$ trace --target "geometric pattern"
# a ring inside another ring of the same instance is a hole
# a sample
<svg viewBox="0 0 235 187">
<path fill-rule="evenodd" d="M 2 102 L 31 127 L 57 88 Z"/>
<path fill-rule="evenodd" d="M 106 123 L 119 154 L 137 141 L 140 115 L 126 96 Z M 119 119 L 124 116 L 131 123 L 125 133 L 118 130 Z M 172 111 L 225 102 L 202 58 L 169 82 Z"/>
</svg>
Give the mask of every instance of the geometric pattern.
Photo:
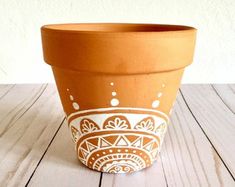
<svg viewBox="0 0 235 187">
<path fill-rule="evenodd" d="M 72 137 L 76 145 L 76 149 L 79 160 L 84 164 L 90 168 L 99 171 L 111 173 L 128 173 L 140 170 L 149 166 L 155 161 L 162 143 L 167 126 L 167 116 L 161 113 L 149 111 L 142 109 L 137 111 L 136 109 L 122 109 L 111 110 L 112 112 L 108 109 L 101 112 L 96 109 L 95 111 L 91 110 L 81 113 L 81 112 L 71 116 L 68 119 Z"/>
</svg>

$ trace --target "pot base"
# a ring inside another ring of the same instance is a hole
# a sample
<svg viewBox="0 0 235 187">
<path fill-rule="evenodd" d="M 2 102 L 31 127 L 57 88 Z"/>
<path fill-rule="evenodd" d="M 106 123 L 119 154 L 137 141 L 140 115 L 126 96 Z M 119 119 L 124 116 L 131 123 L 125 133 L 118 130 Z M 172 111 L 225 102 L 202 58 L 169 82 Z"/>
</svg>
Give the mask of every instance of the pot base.
<svg viewBox="0 0 235 187">
<path fill-rule="evenodd" d="M 80 161 L 88 167 L 94 170 L 111 173 L 130 173 L 150 166 L 156 159 L 166 131 L 168 118 L 164 113 L 155 110 L 134 108 L 104 108 L 102 109 L 98 109 L 82 111 L 71 114 L 68 118 L 69 125 L 72 137 L 76 145 L 77 154 Z"/>
</svg>

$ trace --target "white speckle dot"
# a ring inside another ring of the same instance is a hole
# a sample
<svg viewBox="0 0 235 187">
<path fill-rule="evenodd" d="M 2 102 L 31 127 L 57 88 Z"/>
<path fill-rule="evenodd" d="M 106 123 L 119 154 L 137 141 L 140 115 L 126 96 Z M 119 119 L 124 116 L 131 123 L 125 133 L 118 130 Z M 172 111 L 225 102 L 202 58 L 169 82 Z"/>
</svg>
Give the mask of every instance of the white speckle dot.
<svg viewBox="0 0 235 187">
<path fill-rule="evenodd" d="M 163 89 L 165 86 L 165 84 L 162 84 Z"/>
<path fill-rule="evenodd" d="M 112 92 L 112 96 L 116 96 L 118 94 L 116 92 Z"/>
<path fill-rule="evenodd" d="M 159 100 L 155 100 L 154 102 L 153 100 L 152 107 L 153 108 L 157 108 L 159 106 L 160 102 Z"/>
<path fill-rule="evenodd" d="M 110 85 L 113 86 L 114 84 L 115 83 L 111 82 Z"/>
<path fill-rule="evenodd" d="M 118 152 L 121 152 L 120 148 L 119 150 L 118 148 Z"/>
<path fill-rule="evenodd" d="M 99 156 L 99 154 L 96 154 L 96 156 Z"/>
<path fill-rule="evenodd" d="M 108 151 L 111 153 L 114 151 L 110 150 Z"/>
<path fill-rule="evenodd" d="M 133 153 L 136 153 L 136 150 L 133 150 Z"/>
<path fill-rule="evenodd" d="M 69 91 L 68 87 L 67 90 L 68 91 Z"/>
<path fill-rule="evenodd" d="M 101 152 L 104 154 L 106 154 L 106 152 Z"/>
<path fill-rule="evenodd" d="M 128 152 L 127 148 L 126 150 L 125 148 L 125 152 Z"/>
<path fill-rule="evenodd" d="M 80 107 L 79 107 L 78 103 L 74 102 L 72 104 L 74 109 L 77 110 L 79 110 Z"/>
<path fill-rule="evenodd" d="M 93 158 L 92 156 L 92 160 L 95 160 L 94 156 Z"/>
<path fill-rule="evenodd" d="M 158 99 L 159 98 L 162 96 L 162 92 L 159 92 L 157 95 Z"/>
<path fill-rule="evenodd" d="M 91 160 L 89 163 L 92 164 Z"/>
<path fill-rule="evenodd" d="M 113 98 L 110 103 L 111 103 L 111 106 L 115 106 L 119 105 L 119 100 L 115 98 Z"/>
<path fill-rule="evenodd" d="M 74 100 L 74 98 L 71 94 L 70 96 L 70 100 Z"/>
</svg>

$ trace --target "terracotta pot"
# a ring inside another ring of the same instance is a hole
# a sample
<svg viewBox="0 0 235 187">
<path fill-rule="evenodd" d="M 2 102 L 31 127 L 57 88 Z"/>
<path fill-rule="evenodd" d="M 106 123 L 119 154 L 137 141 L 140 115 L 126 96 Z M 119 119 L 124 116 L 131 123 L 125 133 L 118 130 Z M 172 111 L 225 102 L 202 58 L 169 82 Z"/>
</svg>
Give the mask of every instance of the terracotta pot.
<svg viewBox="0 0 235 187">
<path fill-rule="evenodd" d="M 124 173 L 140 170 L 151 165 L 156 159 L 166 132 L 170 111 L 175 100 L 184 68 L 192 62 L 195 43 L 196 29 L 187 26 L 144 24 L 59 24 L 43 26 L 41 30 L 44 58 L 47 63 L 51 65 L 64 110 L 66 114 L 69 128 L 76 147 L 78 159 L 89 168 L 103 172 L 116 173 Z"/>
</svg>

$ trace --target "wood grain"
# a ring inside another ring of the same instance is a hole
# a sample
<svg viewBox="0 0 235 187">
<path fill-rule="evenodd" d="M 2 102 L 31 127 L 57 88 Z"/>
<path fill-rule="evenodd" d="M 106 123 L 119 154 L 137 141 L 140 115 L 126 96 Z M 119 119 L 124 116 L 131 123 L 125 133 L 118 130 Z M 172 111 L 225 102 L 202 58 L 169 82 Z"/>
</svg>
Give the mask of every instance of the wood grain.
<svg viewBox="0 0 235 187">
<path fill-rule="evenodd" d="M 225 97 L 224 93 L 220 98 L 215 91 L 212 86 L 204 85 L 196 85 L 198 86 L 190 85 L 184 85 L 181 90 L 187 104 L 201 128 L 204 132 L 208 139 L 213 145 L 220 156 L 223 160 L 226 166 L 235 178 L 235 155 L 234 157 L 235 148 L 234 144 L 235 140 L 235 116 L 233 112 L 223 103 L 229 101 L 222 101 L 221 97 Z M 235 97 L 230 97 L 231 100 L 235 98 Z"/>
<path fill-rule="evenodd" d="M 216 84 L 211 86 L 213 87 L 213 88 L 217 94 L 223 102 L 229 109 L 234 115 L 235 113 L 235 84 L 229 84 L 231 85 L 225 84 Z"/>
<path fill-rule="evenodd" d="M 179 94 L 176 101 L 175 105 L 174 110 L 171 117 L 171 123 L 169 127 L 161 153 L 163 165 L 167 180 L 168 186 L 234 186 L 235 184 L 230 174 L 220 158 L 200 128 L 188 109 L 181 95 Z"/>
<path fill-rule="evenodd" d="M 76 155 L 75 148 L 69 134 L 67 123 L 64 123 L 61 128 L 47 152 L 45 156 L 38 167 L 35 173 L 30 181 L 28 186 L 36 187 L 47 186 L 53 187 L 54 186 L 64 186 L 75 187 L 79 186 L 84 187 L 91 187 L 98 186 L 100 178 L 100 173 L 89 169 L 83 165 L 78 160 Z"/>
<path fill-rule="evenodd" d="M 9 84 L 4 84 L 6 85 L 0 85 L 0 99 L 2 99 L 6 94 L 7 96 L 7 93 L 16 85 L 11 84 L 13 85 Z"/>
<path fill-rule="evenodd" d="M 0 186 L 24 186 L 27 182 L 32 174 L 47 147 L 64 117 L 55 88 L 55 86 L 37 85 L 31 85 L 29 86 L 16 86 L 5 97 L 0 100 L 1 104 L 0 106 L 1 116 L 0 159 Z"/>
</svg>

